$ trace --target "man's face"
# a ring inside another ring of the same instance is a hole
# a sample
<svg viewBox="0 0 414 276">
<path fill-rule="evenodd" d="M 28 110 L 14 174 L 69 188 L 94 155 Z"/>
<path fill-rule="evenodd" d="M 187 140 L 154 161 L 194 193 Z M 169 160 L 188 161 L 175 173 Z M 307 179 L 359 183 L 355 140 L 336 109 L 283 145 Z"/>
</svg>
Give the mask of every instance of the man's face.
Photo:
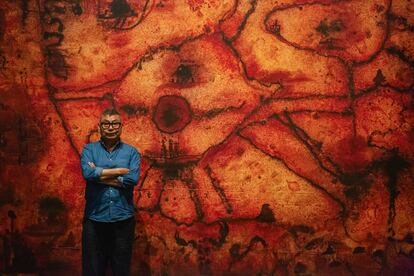
<svg viewBox="0 0 414 276">
<path fill-rule="evenodd" d="M 101 138 L 109 140 L 115 140 L 119 139 L 120 136 L 122 131 L 122 124 L 121 117 L 118 115 L 104 115 L 103 117 L 102 115 L 100 122 L 99 121 L 99 126 L 101 137 Z"/>
</svg>

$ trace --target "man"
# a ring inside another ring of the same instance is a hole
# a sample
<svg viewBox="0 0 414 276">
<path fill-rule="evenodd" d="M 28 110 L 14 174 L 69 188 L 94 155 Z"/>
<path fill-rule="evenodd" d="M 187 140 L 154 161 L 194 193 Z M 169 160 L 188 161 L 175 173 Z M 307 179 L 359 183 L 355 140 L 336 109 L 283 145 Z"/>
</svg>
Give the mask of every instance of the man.
<svg viewBox="0 0 414 276">
<path fill-rule="evenodd" d="M 86 201 L 83 225 L 82 240 L 82 261 L 83 275 L 87 276 L 94 275 L 105 275 L 106 267 L 110 264 L 114 276 L 123 275 L 129 275 L 135 224 L 133 200 L 133 189 L 138 180 L 140 168 L 140 154 L 135 148 L 121 141 L 122 123 L 120 115 L 114 108 L 103 111 L 99 124 L 101 140 L 84 146 L 81 157 L 82 174 L 86 181 L 86 190 L 85 195 Z"/>
</svg>

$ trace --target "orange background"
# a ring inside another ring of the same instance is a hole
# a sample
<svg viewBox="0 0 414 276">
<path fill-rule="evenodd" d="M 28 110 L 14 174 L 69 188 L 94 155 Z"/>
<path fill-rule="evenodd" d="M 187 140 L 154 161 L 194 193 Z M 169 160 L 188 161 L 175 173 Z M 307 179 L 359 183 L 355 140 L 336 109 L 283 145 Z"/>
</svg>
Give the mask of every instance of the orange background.
<svg viewBox="0 0 414 276">
<path fill-rule="evenodd" d="M 46 275 L 80 275 L 80 237 L 84 203 L 84 181 L 80 173 L 79 154 L 84 144 L 98 139 L 97 124 L 101 111 L 111 106 L 120 110 L 123 120 L 123 140 L 139 149 L 142 155 L 141 176 L 135 192 L 137 226 L 132 269 L 134 275 L 254 275 L 294 274 L 339 275 L 414 274 L 413 164 L 414 2 L 407 0 L 352 0 L 346 1 L 266 0 L 134 0 L 22 0 L 0 2 L 0 262 L 0 273 L 27 273 Z"/>
</svg>

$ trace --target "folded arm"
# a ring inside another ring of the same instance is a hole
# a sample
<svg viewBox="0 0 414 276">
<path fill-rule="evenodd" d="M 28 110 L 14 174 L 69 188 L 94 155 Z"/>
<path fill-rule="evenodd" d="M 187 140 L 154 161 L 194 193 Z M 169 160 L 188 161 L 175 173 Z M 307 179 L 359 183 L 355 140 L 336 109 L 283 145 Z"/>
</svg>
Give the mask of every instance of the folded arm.
<svg viewBox="0 0 414 276">
<path fill-rule="evenodd" d="M 91 151 L 88 147 L 85 147 L 82 152 L 81 157 L 82 176 L 88 181 L 110 186 L 117 187 L 124 187 L 120 180 L 122 176 L 129 173 L 129 168 L 114 168 L 110 169 L 106 168 L 98 167 L 94 164 Z"/>
<path fill-rule="evenodd" d="M 110 168 L 106 168 L 102 169 L 102 170 L 100 178 L 99 176 L 99 181 L 98 183 L 111 186 L 118 187 L 123 187 L 122 182 L 121 182 L 119 177 L 121 177 L 121 176 L 129 173 L 129 169 L 127 168 L 114 168 L 108 169 Z M 95 164 L 92 162 L 88 162 L 88 165 L 92 168 L 96 168 Z"/>
<path fill-rule="evenodd" d="M 95 181 L 93 182 L 99 181 L 100 176 L 102 175 L 103 169 L 102 167 L 90 166 L 91 161 L 93 163 L 92 153 L 90 149 L 89 149 L 86 145 L 82 151 L 81 158 L 81 162 L 82 174 L 85 180 L 90 181 Z"/>
<path fill-rule="evenodd" d="M 123 185 L 128 186 L 134 186 L 137 184 L 140 172 L 140 159 L 141 157 L 139 153 L 136 149 L 132 149 L 131 156 L 129 164 L 129 172 L 121 176 L 116 177 Z"/>
</svg>

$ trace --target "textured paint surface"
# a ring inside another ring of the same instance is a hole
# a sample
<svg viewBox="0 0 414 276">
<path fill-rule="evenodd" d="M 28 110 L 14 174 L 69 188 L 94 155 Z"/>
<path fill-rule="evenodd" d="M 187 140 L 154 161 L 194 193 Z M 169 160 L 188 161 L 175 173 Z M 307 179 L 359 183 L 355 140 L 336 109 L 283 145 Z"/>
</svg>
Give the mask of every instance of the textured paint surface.
<svg viewBox="0 0 414 276">
<path fill-rule="evenodd" d="M 123 139 L 138 148 L 142 154 L 141 177 L 135 192 L 137 226 L 132 267 L 133 275 L 410 275 L 414 274 L 414 117 L 413 102 L 414 66 L 414 2 L 409 0 L 282 0 L 83 0 L 6 0 L 0 2 L 0 244 L 0 273 L 31 273 L 43 275 L 80 275 L 80 238 L 84 201 L 84 182 L 80 173 L 79 153 L 85 143 L 99 139 L 97 124 L 100 113 L 111 105 L 119 110 L 124 120 Z"/>
</svg>

